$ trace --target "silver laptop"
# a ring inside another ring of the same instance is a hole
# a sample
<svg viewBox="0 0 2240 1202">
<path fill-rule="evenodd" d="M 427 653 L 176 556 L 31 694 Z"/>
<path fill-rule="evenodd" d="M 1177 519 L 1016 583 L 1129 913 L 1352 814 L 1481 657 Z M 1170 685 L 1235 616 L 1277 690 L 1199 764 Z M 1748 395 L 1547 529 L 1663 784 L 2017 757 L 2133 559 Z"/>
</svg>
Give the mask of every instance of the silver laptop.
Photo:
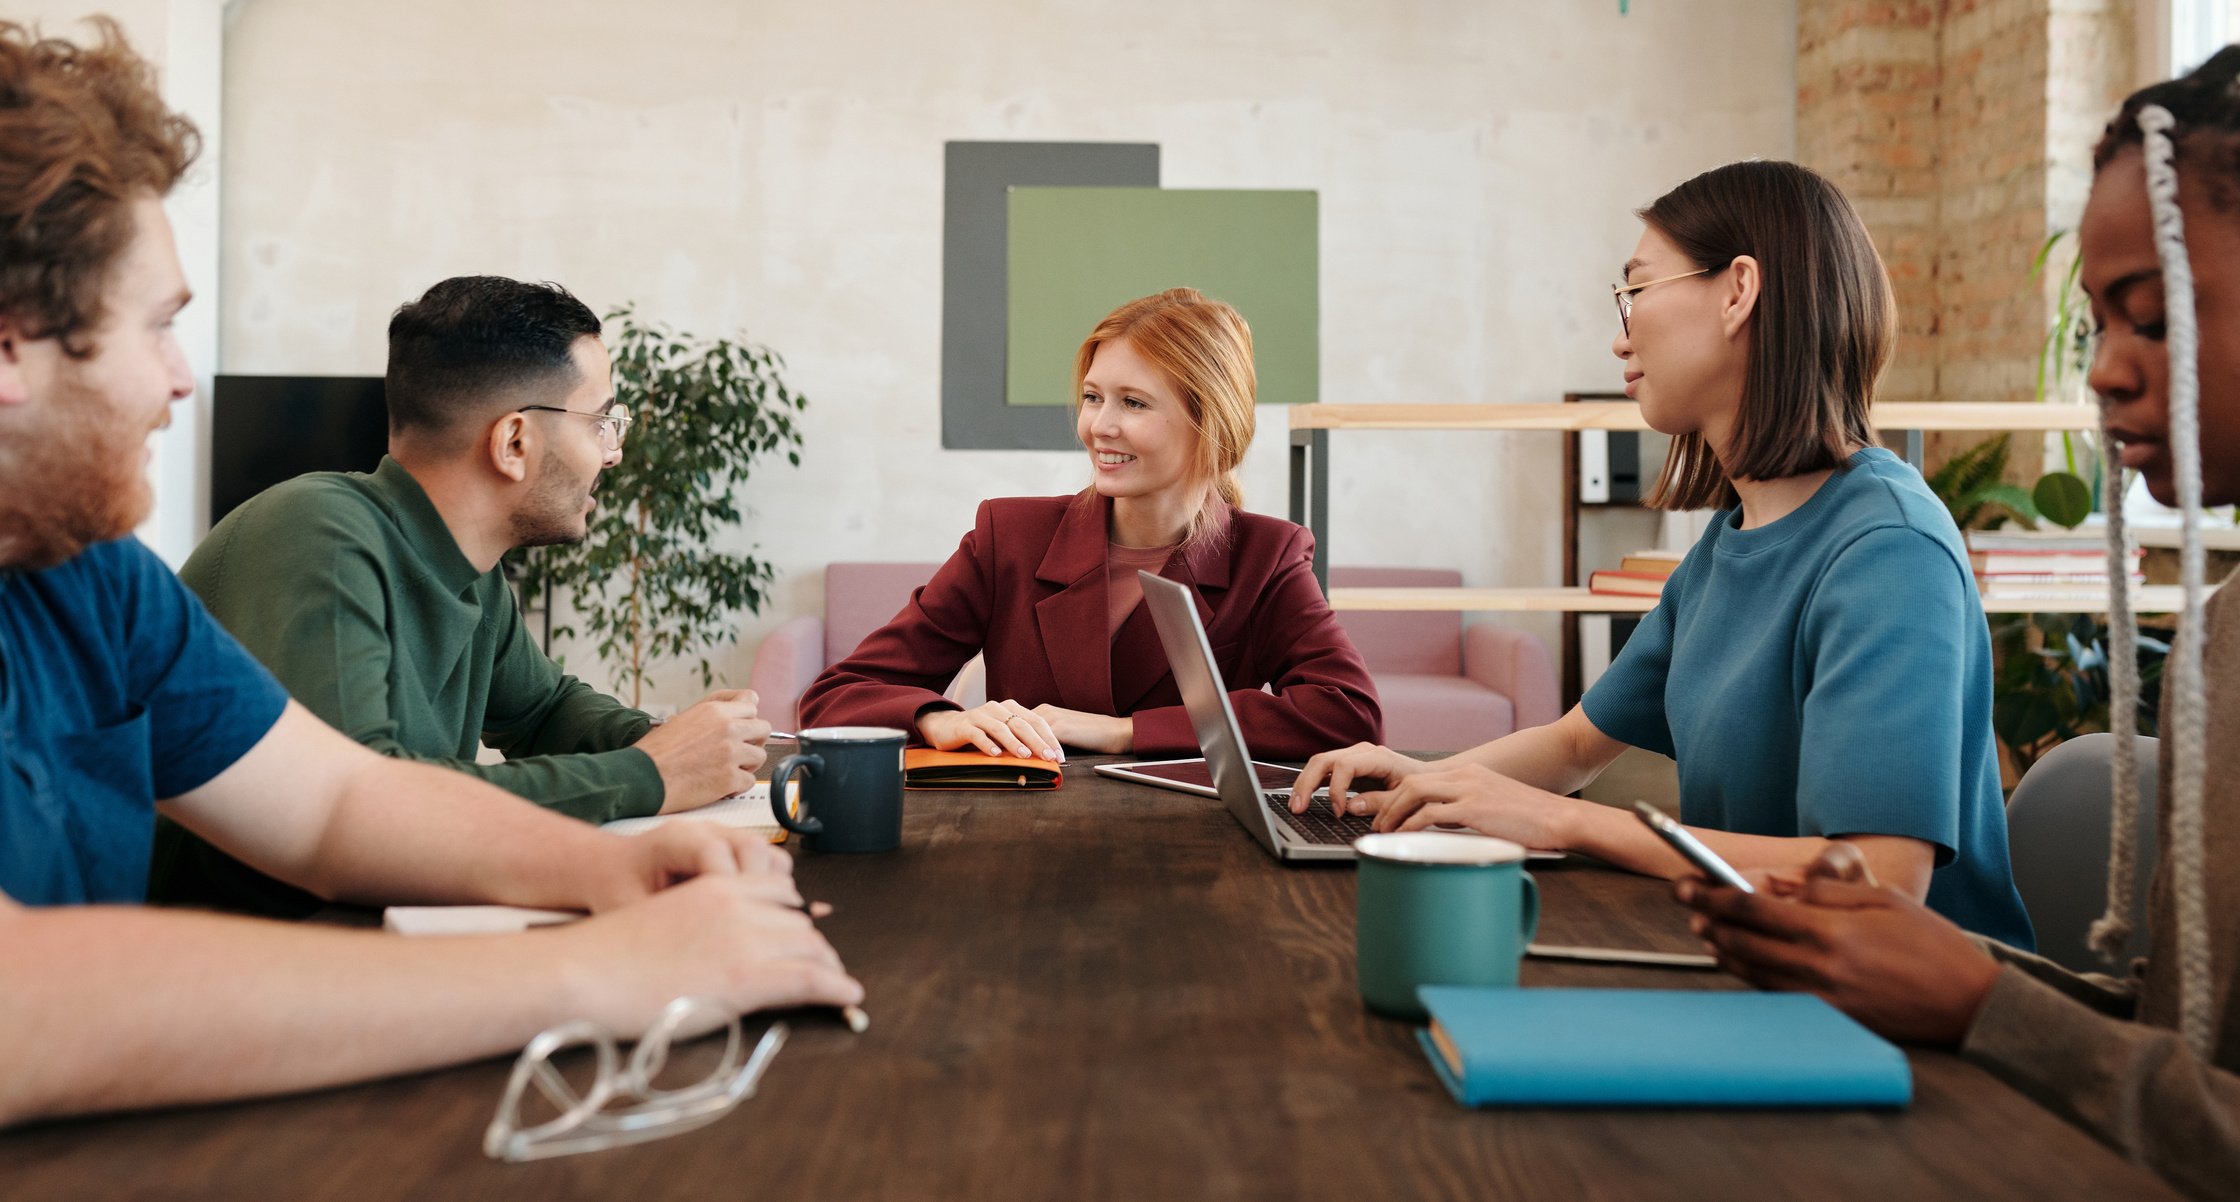
<svg viewBox="0 0 2240 1202">
<path fill-rule="evenodd" d="M 1369 816 L 1334 814 L 1325 796 L 1318 794 L 1305 814 L 1290 813 L 1290 790 L 1265 788 L 1248 752 L 1188 586 L 1147 572 L 1138 572 L 1148 604 L 1219 798 L 1247 831 L 1272 854 L 1282 860 L 1353 860 L 1352 840 L 1373 830 Z"/>
</svg>

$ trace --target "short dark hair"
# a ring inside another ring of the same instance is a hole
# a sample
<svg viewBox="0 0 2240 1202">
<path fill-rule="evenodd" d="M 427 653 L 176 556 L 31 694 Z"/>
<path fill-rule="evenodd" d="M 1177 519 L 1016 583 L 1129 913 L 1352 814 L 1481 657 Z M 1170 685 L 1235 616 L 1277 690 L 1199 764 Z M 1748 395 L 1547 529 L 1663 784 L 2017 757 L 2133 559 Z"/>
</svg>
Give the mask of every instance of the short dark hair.
<svg viewBox="0 0 2240 1202">
<path fill-rule="evenodd" d="M 71 357 L 86 358 L 95 350 L 87 336 L 103 318 L 102 294 L 109 271 L 134 236 L 131 203 L 138 195 L 166 195 L 200 151 L 199 135 L 189 120 L 165 107 L 149 65 L 130 48 L 113 19 L 95 16 L 96 43 L 87 47 L 39 36 L 22 24 L 0 21 L 0 315 L 21 324 L 31 338 L 55 337 Z"/>
<path fill-rule="evenodd" d="M 2123 150 L 2144 144 L 2137 114 L 2147 105 L 2158 105 L 2170 112 L 2176 123 L 2169 133 L 2181 163 L 2200 169 L 2190 173 L 2206 182 L 2206 194 L 2216 209 L 2228 212 L 2240 211 L 2240 93 L 2240 45 L 2226 46 L 2184 77 L 2153 84 L 2131 94 L 2106 128 L 2094 151 L 2094 171 L 2098 172 Z"/>
<path fill-rule="evenodd" d="M 413 431 L 442 439 L 474 428 L 511 400 L 524 385 L 539 385 L 574 376 L 577 370 L 570 351 L 580 338 L 600 336 L 602 323 L 587 306 L 558 284 L 523 282 L 496 276 L 463 276 L 444 280 L 395 312 L 389 326 L 389 355 L 384 389 L 392 436 Z"/>
<path fill-rule="evenodd" d="M 1886 270 L 1849 199 L 1824 177 L 1795 163 L 1755 160 L 1735 163 L 1695 176 L 1636 213 L 1638 217 L 1678 245 L 1697 267 L 1720 272 L 1740 256 L 1751 255 L 1762 268 L 1740 408 L 1725 462 L 1696 433 L 1677 438 L 1647 504 L 1662 509 L 1731 508 L 1739 504 L 1731 479 L 1771 480 L 1845 466 L 1848 448 L 1875 442 L 1868 414 L 1877 380 L 1887 362 L 1896 315 Z"/>
</svg>

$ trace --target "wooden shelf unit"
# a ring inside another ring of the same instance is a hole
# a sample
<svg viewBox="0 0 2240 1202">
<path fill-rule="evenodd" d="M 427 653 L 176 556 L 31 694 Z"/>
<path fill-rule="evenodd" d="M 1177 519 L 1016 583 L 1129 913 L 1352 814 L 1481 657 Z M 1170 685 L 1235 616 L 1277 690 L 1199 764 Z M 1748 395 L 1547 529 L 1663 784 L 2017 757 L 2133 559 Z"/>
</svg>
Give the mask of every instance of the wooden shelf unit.
<svg viewBox="0 0 2240 1202">
<path fill-rule="evenodd" d="M 1655 606 L 1655 598 L 1590 593 L 1586 588 L 1339 588 L 1330 590 L 1329 599 L 1334 610 L 1595 613 L 1646 613 Z M 1982 598 L 1986 613 L 2094 613 L 2106 610 L 2106 590 L 2087 587 L 2071 591 L 2044 586 L 2042 595 L 2021 597 L 1992 594 Z M 2174 585 L 2137 586 L 2132 593 L 2133 611 L 2144 614 L 2176 613 L 2182 606 L 2182 588 Z"/>
<path fill-rule="evenodd" d="M 1637 404 L 1629 400 L 1584 399 L 1568 404 L 1320 404 L 1292 406 L 1288 422 L 1296 444 L 1298 432 L 1322 430 L 1647 430 Z M 1872 411 L 1878 429 L 1886 431 L 2071 431 L 2098 429 L 2098 407 L 2087 404 L 1985 403 L 1896 403 L 1877 404 Z"/>
<path fill-rule="evenodd" d="M 1583 430 L 1647 430 L 1636 403 L 1602 394 L 1572 394 L 1564 404 L 1321 404 L 1292 406 L 1288 411 L 1290 442 L 1290 520 L 1308 528 L 1315 537 L 1314 572 L 1328 592 L 1329 537 L 1328 488 L 1331 459 L 1328 435 L 1343 430 L 1507 430 L 1573 433 Z M 1905 434 L 1907 460 L 1921 466 L 1921 434 L 1926 431 L 2068 431 L 2098 429 L 2098 407 L 2089 404 L 1957 403 L 1888 403 L 1875 406 L 1871 413 L 1878 431 Z M 1609 598 L 1607 602 L 1554 605 L 1547 600 L 1548 589 L 1464 589 L 1450 591 L 1452 603 L 1438 608 L 1469 610 L 1564 610 L 1570 612 L 1637 612 L 1627 598 Z M 1575 477 L 1570 438 L 1566 440 L 1566 523 L 1573 521 Z M 1435 607 L 1412 598 L 1390 608 L 1423 609 Z M 1358 590 L 1374 599 L 1392 593 L 1422 590 Z M 1364 602 L 1347 608 L 1384 608 Z"/>
<path fill-rule="evenodd" d="M 1314 571 L 1336 609 L 1554 613 L 1562 615 L 1561 668 L 1566 704 L 1581 690 L 1577 657 L 1579 614 L 1639 614 L 1653 609 L 1655 599 L 1590 593 L 1580 585 L 1577 433 L 1588 430 L 1647 431 L 1637 403 L 1611 394 L 1573 393 L 1560 404 L 1316 404 L 1290 407 L 1290 518 L 1314 533 Z M 1443 430 L 1541 431 L 1563 434 L 1563 577 L 1560 588 L 1328 589 L 1330 433 L 1345 430 L 1402 431 Z M 1876 405 L 1870 413 L 1878 432 L 1902 435 L 1904 457 L 1918 469 L 1923 465 L 1925 431 L 2070 431 L 2098 429 L 2098 407 L 2090 404 L 1896 402 Z M 2020 599 L 1986 599 L 1986 612 L 2099 612 L 2106 608 L 2105 590 L 2080 590 L 2077 594 Z M 2139 612 L 2167 612 L 2179 603 L 2168 589 L 2146 588 L 2136 594 Z"/>
</svg>

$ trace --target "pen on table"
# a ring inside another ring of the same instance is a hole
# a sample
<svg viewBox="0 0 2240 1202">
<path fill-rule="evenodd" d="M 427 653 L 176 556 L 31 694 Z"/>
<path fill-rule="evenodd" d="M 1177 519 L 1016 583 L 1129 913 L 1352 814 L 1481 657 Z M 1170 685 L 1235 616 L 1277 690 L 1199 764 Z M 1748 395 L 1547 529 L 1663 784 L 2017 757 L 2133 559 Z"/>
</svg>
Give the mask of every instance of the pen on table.
<svg viewBox="0 0 2240 1202">
<path fill-rule="evenodd" d="M 843 1019 L 853 1033 L 862 1034 L 867 1030 L 870 1022 L 867 1012 L 860 1005 L 846 1004 L 838 1008 Z M 812 903 L 804 901 L 798 908 L 813 917 Z"/>
</svg>

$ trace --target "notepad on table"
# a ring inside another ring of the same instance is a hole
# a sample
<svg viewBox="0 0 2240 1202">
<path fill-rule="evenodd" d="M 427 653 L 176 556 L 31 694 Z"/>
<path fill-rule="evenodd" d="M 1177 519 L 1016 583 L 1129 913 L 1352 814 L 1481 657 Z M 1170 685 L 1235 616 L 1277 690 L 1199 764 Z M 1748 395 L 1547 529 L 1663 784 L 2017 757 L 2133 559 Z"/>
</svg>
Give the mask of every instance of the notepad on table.
<svg viewBox="0 0 2240 1202">
<path fill-rule="evenodd" d="M 1902 1052 L 1818 998 L 1802 994 L 1744 992 L 1539 989 L 1425 986 L 1418 992 L 1433 1022 L 1419 1037 L 1435 1071 L 1459 1101 L 1468 1106 L 1878 1107 L 1903 1107 L 1911 1098 L 1911 1070 Z"/>
<path fill-rule="evenodd" d="M 615 820 L 603 824 L 602 829 L 615 833 L 630 835 L 639 834 L 673 821 L 705 821 L 766 834 L 772 843 L 784 843 L 788 831 L 777 821 L 770 804 L 770 781 L 759 781 L 748 790 L 728 797 L 704 807 L 667 814 Z M 789 812 L 798 815 L 798 781 L 789 784 Z"/>
<path fill-rule="evenodd" d="M 582 916 L 571 912 L 500 905 L 459 905 L 455 906 L 388 906 L 384 911 L 384 929 L 408 935 L 501 934 L 569 921 Z M 601 825 L 603 830 L 624 835 L 637 835 L 674 821 L 706 821 L 763 834 L 772 843 L 784 843 L 787 834 L 770 807 L 770 783 L 762 780 L 746 791 L 700 808 L 669 814 L 615 820 Z M 789 812 L 798 815 L 798 782 L 789 786 Z"/>
</svg>

